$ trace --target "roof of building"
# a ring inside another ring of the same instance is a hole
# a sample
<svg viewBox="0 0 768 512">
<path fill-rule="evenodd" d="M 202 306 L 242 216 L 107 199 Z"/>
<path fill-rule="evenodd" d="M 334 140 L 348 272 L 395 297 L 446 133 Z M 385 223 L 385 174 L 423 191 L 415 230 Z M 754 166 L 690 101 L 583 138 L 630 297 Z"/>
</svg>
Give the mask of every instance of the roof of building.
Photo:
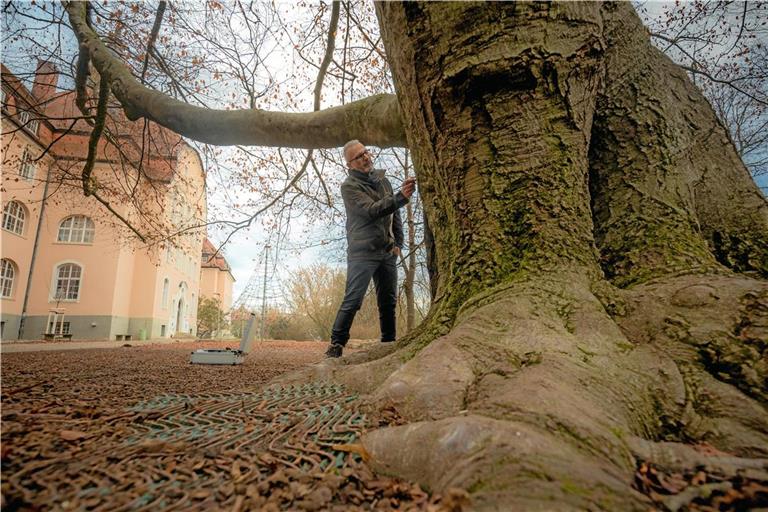
<svg viewBox="0 0 768 512">
<path fill-rule="evenodd" d="M 222 271 L 231 272 L 231 268 L 225 258 L 219 250 L 218 253 L 215 247 L 207 237 L 203 239 L 201 266 L 203 268 L 217 268 Z"/>
<path fill-rule="evenodd" d="M 98 159 L 113 162 L 128 162 L 135 168 L 141 168 L 148 179 L 169 182 L 173 177 L 177 155 L 180 149 L 188 146 L 181 136 L 153 122 L 129 121 L 117 103 L 109 106 L 106 127 L 110 134 L 109 138 L 102 136 L 99 147 Z M 91 127 L 86 121 L 75 103 L 76 93 L 72 91 L 56 91 L 55 86 L 56 82 L 55 67 L 53 77 L 45 78 L 54 84 L 47 87 L 47 97 L 37 99 L 32 92 L 37 89 L 37 84 L 31 92 L 21 80 L 4 65 L 0 64 L 2 79 L 7 91 L 23 99 L 29 109 L 52 128 L 51 140 L 62 137 L 50 148 L 54 157 L 83 160 L 87 157 L 87 143 L 82 143 L 79 139 L 90 137 Z M 41 144 L 49 144 L 50 140 L 41 140 Z M 68 137 L 72 143 L 67 144 Z M 41 91 L 46 89 L 40 86 Z"/>
</svg>

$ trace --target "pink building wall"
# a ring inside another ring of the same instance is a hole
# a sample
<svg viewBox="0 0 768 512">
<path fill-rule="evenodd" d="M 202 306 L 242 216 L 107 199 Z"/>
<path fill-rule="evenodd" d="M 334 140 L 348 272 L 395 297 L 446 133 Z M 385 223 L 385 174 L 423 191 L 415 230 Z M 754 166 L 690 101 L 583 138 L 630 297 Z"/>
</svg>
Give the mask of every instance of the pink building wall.
<svg viewBox="0 0 768 512">
<path fill-rule="evenodd" d="M 2 258 L 10 260 L 14 269 L 15 277 L 10 297 L 0 297 L 0 313 L 2 313 L 2 338 L 15 338 L 18 334 L 18 325 L 23 306 L 29 274 L 29 263 L 32 257 L 37 227 L 41 209 L 46 175 L 53 160 L 51 156 L 45 156 L 35 164 L 33 176 L 28 180 L 18 174 L 23 152 L 26 148 L 35 159 L 41 154 L 39 137 L 13 123 L 4 115 L 1 123 L 3 136 L 0 151 L 0 161 L 3 165 L 0 180 L 2 188 L 1 196 L 3 208 L 9 201 L 16 201 L 24 205 L 25 217 L 23 232 L 19 234 L 3 229 L 0 238 L 0 250 Z M 38 133 L 43 137 L 48 136 L 47 127 L 39 126 Z M 14 111 L 13 100 L 9 100 L 10 105 L 6 104 L 6 112 Z"/>
<path fill-rule="evenodd" d="M 200 282 L 200 256 L 204 233 L 200 228 L 177 238 L 173 247 L 145 246 L 95 200 L 84 196 L 78 188 L 57 192 L 46 199 L 42 219 L 40 213 L 47 172 L 64 166 L 83 165 L 72 158 L 83 156 L 87 134 L 67 135 L 37 164 L 35 177 L 31 180 L 18 179 L 21 155 L 25 147 L 40 152 L 54 136 L 56 126 L 41 118 L 38 138 L 20 128 L 14 106 L 15 97 L 3 105 L 2 172 L 2 204 L 15 199 L 27 207 L 27 216 L 24 231 L 20 236 L 4 229 L 0 233 L 1 258 L 12 260 L 17 270 L 12 294 L 0 302 L 3 324 L 3 339 L 16 339 L 30 267 L 32 272 L 23 333 L 23 338 L 39 338 L 46 328 L 48 311 L 57 306 L 64 309 L 73 338 L 112 338 L 129 335 L 133 338 L 168 336 L 178 333 L 195 334 Z M 175 229 L 202 224 L 207 215 L 204 170 L 199 156 L 195 150 L 183 142 L 176 142 L 165 172 L 161 167 L 152 194 L 162 194 L 154 208 L 157 216 L 170 222 Z M 55 300 L 54 293 L 57 266 L 65 262 L 73 262 L 82 268 L 79 297 L 74 300 Z M 93 221 L 96 235 L 91 243 L 65 243 L 57 241 L 61 221 L 72 215 L 85 215 Z M 105 184 L 115 175 L 108 148 L 104 147 L 102 160 L 95 166 L 94 175 Z M 72 96 L 59 94 L 51 103 L 60 111 L 73 108 L 65 101 Z M 3 86 L 14 78 L 3 66 Z M 164 279 L 168 279 L 168 301 L 162 301 Z M 39 232 L 35 261 L 32 266 L 32 256 L 38 224 Z M 129 208 L 117 206 L 118 213 L 130 217 Z M 14 82 L 15 89 L 28 98 L 30 93 Z M 38 89 L 49 95 L 56 90 L 44 87 Z M 231 305 L 231 285 L 228 298 Z"/>
</svg>

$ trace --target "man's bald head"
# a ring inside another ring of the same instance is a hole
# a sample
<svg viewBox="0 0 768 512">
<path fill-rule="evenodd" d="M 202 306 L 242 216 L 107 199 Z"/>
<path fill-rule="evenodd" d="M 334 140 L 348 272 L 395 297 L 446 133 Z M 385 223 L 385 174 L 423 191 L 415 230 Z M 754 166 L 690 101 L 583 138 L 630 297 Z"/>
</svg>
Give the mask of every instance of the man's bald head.
<svg viewBox="0 0 768 512">
<path fill-rule="evenodd" d="M 360 141 L 356 139 L 352 139 L 346 143 L 343 147 L 343 153 L 345 161 L 349 162 L 350 158 L 354 156 L 354 154 L 350 154 L 355 148 L 356 150 L 358 145 L 362 145 Z"/>
<path fill-rule="evenodd" d="M 371 154 L 363 144 L 358 140 L 354 139 L 346 143 L 343 148 L 344 156 L 348 168 L 367 173 L 372 169 L 373 163 L 373 158 Z"/>
</svg>

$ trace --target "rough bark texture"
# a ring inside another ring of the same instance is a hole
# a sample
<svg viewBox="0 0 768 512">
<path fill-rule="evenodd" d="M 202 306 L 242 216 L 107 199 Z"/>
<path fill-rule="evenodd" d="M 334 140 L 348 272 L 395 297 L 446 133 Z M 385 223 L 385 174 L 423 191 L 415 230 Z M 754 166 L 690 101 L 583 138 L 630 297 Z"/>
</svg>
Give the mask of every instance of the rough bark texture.
<svg viewBox="0 0 768 512">
<path fill-rule="evenodd" d="M 447 333 L 451 318 L 467 298 L 518 275 L 575 264 L 597 272 L 587 189 L 587 152 L 592 112 L 601 74 L 597 57 L 600 49 L 600 21 L 596 6 L 575 4 L 558 21 L 548 18 L 549 9 L 543 4 L 523 5 L 498 3 L 486 4 L 446 3 L 430 7 L 418 4 L 380 6 L 382 31 L 393 70 L 409 142 L 419 174 L 420 190 L 434 236 L 438 276 L 430 335 Z M 544 29 L 561 32 L 563 37 L 551 38 L 546 45 L 531 50 L 531 40 L 541 36 Z"/>
<path fill-rule="evenodd" d="M 766 273 L 766 206 L 709 106 L 684 75 L 653 47 L 630 4 L 458 3 L 378 3 L 377 9 L 434 243 L 437 282 L 435 302 L 428 318 L 404 343 L 318 366 L 293 380 L 331 378 L 367 394 L 380 406 L 395 407 L 409 423 L 371 432 L 362 440 L 376 469 L 410 478 L 439 491 L 455 485 L 470 490 L 475 510 L 556 509 L 648 510 L 650 501 L 631 486 L 638 462 L 656 458 L 663 465 L 693 469 L 702 460 L 688 445 L 704 441 L 732 455 L 711 462 L 729 475 L 745 468 L 766 468 L 768 436 L 767 390 L 768 284 L 758 277 Z"/>
<path fill-rule="evenodd" d="M 637 16 L 631 16 L 620 5 L 604 6 L 606 24 L 605 89 L 599 96 L 590 156 L 591 188 L 597 239 L 607 277 L 620 287 L 681 270 L 711 271 L 719 268 L 715 261 L 739 271 L 758 270 L 765 276 L 768 268 L 768 205 L 731 143 L 727 132 L 702 94 L 688 79 L 685 72 L 647 42 L 647 36 Z"/>
</svg>

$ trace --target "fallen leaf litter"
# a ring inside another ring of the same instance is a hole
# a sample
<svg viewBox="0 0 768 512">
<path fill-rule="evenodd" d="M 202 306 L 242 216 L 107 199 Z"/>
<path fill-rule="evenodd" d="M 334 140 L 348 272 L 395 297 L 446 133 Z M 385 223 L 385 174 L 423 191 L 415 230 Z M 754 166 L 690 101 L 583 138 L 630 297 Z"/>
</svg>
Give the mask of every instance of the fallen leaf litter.
<svg viewBox="0 0 768 512">
<path fill-rule="evenodd" d="M 358 439 L 363 430 L 398 419 L 390 412 L 376 418 L 359 412 L 355 396 L 332 384 L 262 388 L 272 377 L 320 359 L 325 346 L 317 343 L 270 342 L 257 345 L 242 367 L 209 367 L 188 365 L 189 350 L 200 348 L 222 348 L 218 343 L 189 343 L 172 346 L 151 346 L 114 349 L 3 354 L 2 467 L 2 510 L 206 510 L 220 508 L 230 510 L 461 510 L 468 504 L 465 492 L 451 489 L 442 496 L 427 494 L 419 485 L 373 474 L 363 460 L 368 456 Z"/>
</svg>

